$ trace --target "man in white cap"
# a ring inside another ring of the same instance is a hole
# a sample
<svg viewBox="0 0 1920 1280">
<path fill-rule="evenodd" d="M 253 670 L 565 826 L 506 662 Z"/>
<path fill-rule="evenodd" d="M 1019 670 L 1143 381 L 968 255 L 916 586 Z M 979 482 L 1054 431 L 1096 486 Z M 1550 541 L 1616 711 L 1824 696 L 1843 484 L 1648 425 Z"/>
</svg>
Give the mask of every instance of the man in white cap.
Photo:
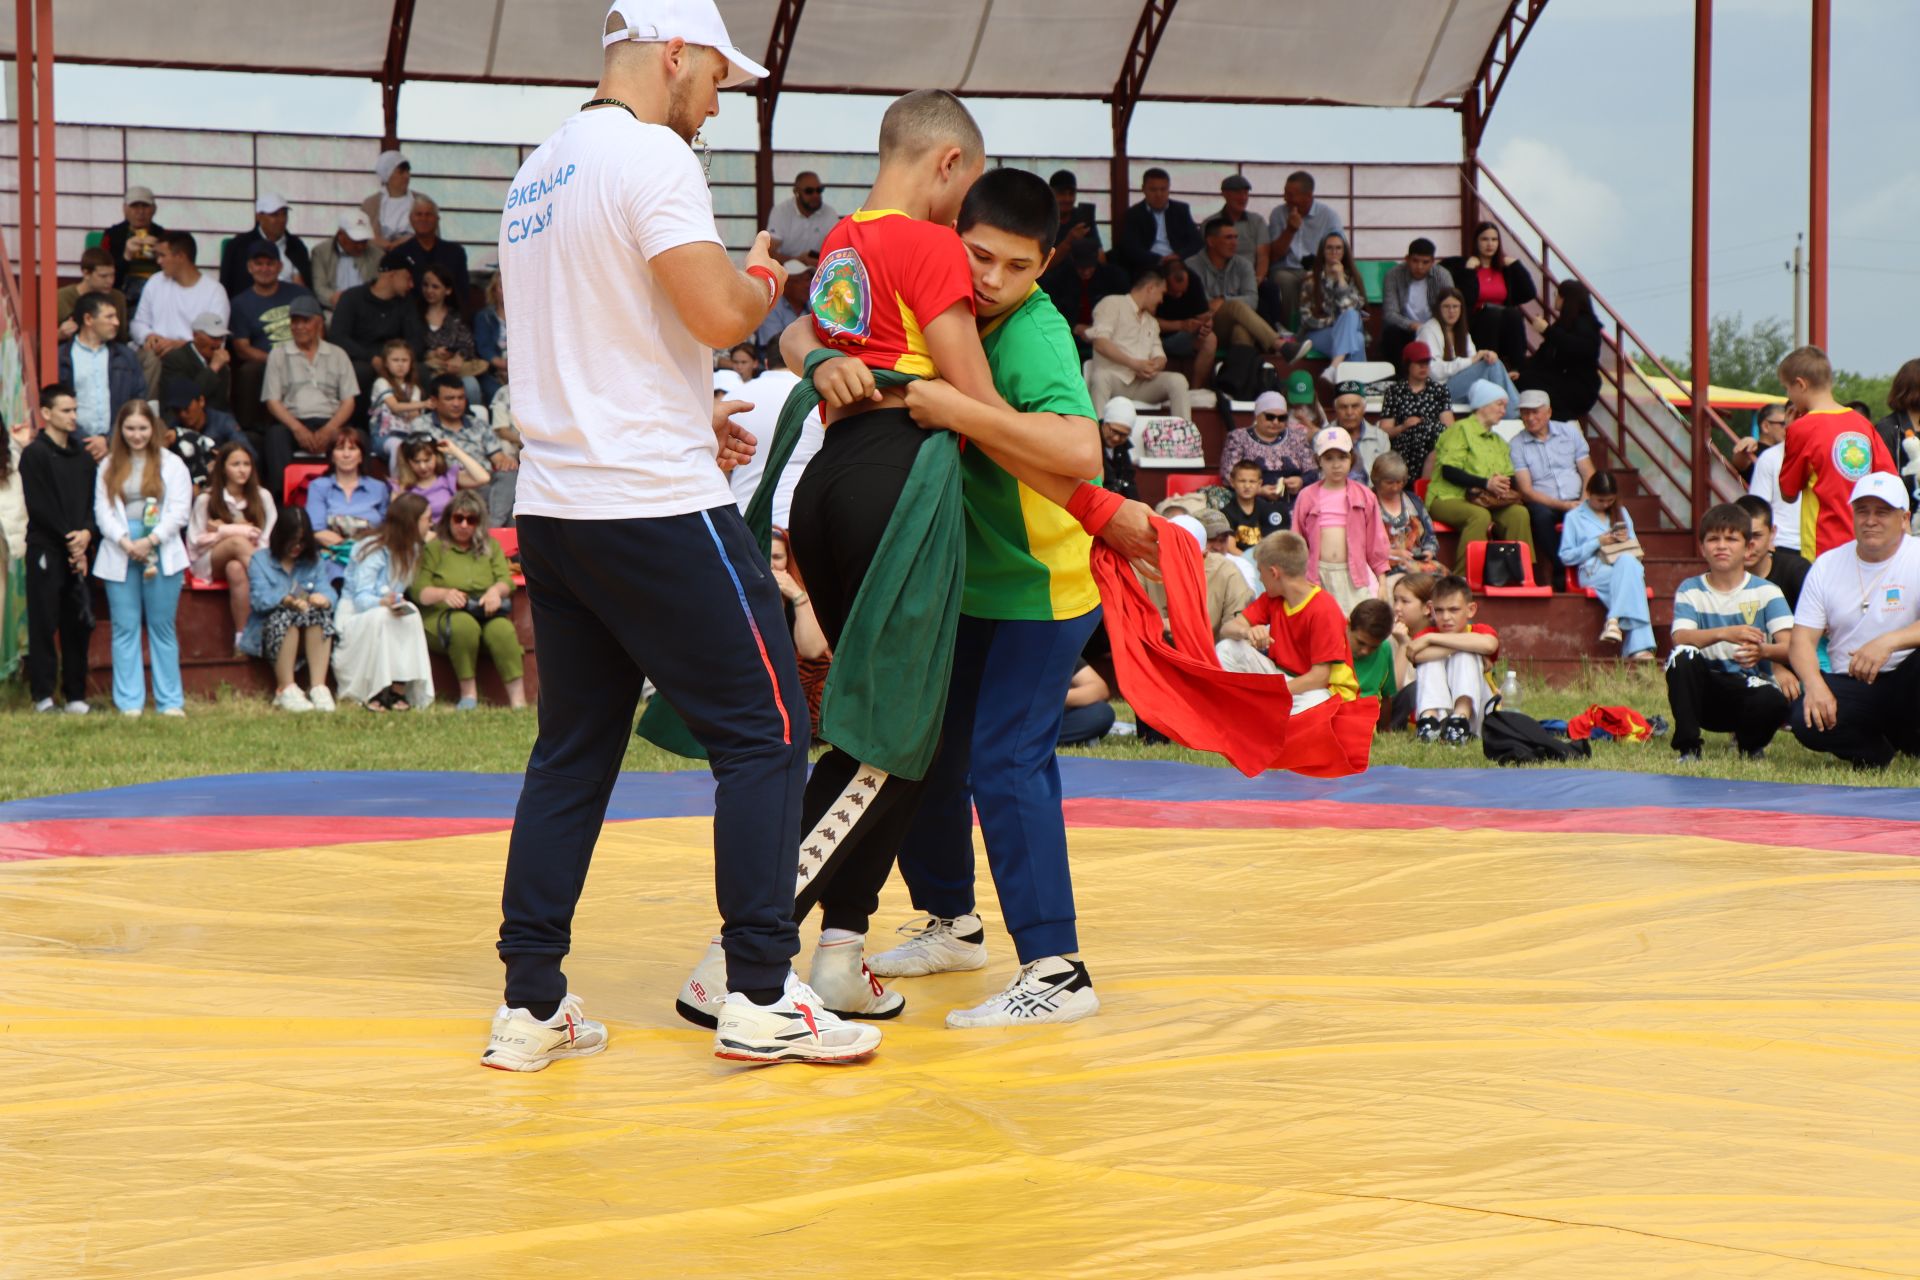
<svg viewBox="0 0 1920 1280">
<path fill-rule="evenodd" d="M 498 243 L 514 369 L 514 412 L 524 439 L 516 514 L 541 666 L 539 729 L 520 796 L 506 867 L 500 949 L 507 988 L 482 1063 L 525 1072 L 605 1048 L 606 1027 L 587 1019 L 561 968 L 588 865 L 629 740 L 644 681 L 651 680 L 707 751 L 715 780 L 714 857 L 729 989 L 715 1029 L 715 1055 L 754 1062 L 849 1060 L 873 1052 L 879 1031 L 833 1016 L 791 971 L 799 935 L 792 916 L 810 732 L 779 590 L 730 493 L 726 472 L 751 452 L 753 441 L 725 416 L 743 406 L 713 399 L 712 352 L 748 339 L 780 298 L 786 279 L 763 231 L 737 270 L 716 233 L 710 190 L 690 144 L 703 121 L 718 113 L 718 90 L 767 74 L 735 47 L 712 0 L 617 0 L 603 27 L 604 70 L 596 93 L 523 163 L 507 194 Z"/>
<path fill-rule="evenodd" d="M 1509 442 L 1514 486 L 1529 512 L 1536 563 L 1536 585 L 1564 586 L 1558 555 L 1560 537 L 1557 527 L 1568 513 L 1583 504 L 1587 481 L 1595 471 L 1588 444 L 1578 426 L 1552 419 L 1549 393 L 1538 388 L 1521 391 L 1516 404 L 1524 429 Z"/>
<path fill-rule="evenodd" d="M 1796 738 L 1810 750 L 1831 754 L 1861 769 L 1887 767 L 1897 753 L 1920 756 L 1920 663 L 1912 655 L 1920 645 L 1920 541 L 1908 535 L 1909 497 L 1898 476 L 1877 471 L 1860 478 L 1850 493 L 1854 539 L 1819 555 L 1801 589 L 1787 656 L 1804 690 L 1792 708 L 1790 725 Z M 1824 636 L 1828 660 L 1823 670 L 1817 647 Z"/>
<path fill-rule="evenodd" d="M 1136 472 L 1130 441 L 1137 419 L 1137 409 L 1131 400 L 1123 396 L 1113 396 L 1102 406 L 1099 426 L 1103 455 L 1103 487 L 1128 499 L 1138 499 Z"/>
<path fill-rule="evenodd" d="M 157 250 L 159 237 L 165 233 L 165 228 L 153 221 L 156 203 L 152 189 L 143 185 L 134 185 L 127 190 L 124 203 L 125 218 L 104 231 L 103 241 L 115 264 L 115 286 L 125 294 L 130 303 L 137 302 L 140 290 L 148 279 L 158 271 Z"/>
<path fill-rule="evenodd" d="M 289 208 L 286 198 L 268 191 L 258 196 L 255 203 L 254 226 L 229 238 L 223 251 L 219 275 L 222 286 L 231 298 L 247 290 L 253 282 L 249 269 L 249 252 L 256 242 L 263 240 L 274 245 L 279 255 L 278 276 L 283 281 L 305 285 L 312 280 L 310 257 L 307 244 L 288 230 Z"/>
<path fill-rule="evenodd" d="M 141 292 L 130 330 L 149 384 L 149 398 L 158 398 L 161 385 L 161 364 L 166 355 L 192 340 L 194 320 L 209 313 L 224 322 L 230 315 L 230 298 L 217 279 L 202 273 L 197 266 L 197 241 L 185 231 L 168 231 L 161 236 L 155 253 L 160 272 L 150 278 Z"/>
<path fill-rule="evenodd" d="M 311 287 L 329 314 L 343 292 L 358 285 L 370 283 L 378 273 L 381 250 L 375 243 L 373 228 L 364 210 L 352 209 L 340 215 L 335 235 L 315 246 L 311 254 Z"/>
</svg>

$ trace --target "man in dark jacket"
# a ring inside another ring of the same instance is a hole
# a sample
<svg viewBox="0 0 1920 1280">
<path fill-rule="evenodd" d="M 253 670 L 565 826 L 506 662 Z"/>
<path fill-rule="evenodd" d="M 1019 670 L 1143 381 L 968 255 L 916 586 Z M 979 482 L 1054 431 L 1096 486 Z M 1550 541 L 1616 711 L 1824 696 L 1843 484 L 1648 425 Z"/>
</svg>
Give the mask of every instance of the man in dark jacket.
<svg viewBox="0 0 1920 1280">
<path fill-rule="evenodd" d="M 1113 255 L 1131 271 L 1195 256 L 1204 246 L 1201 234 L 1186 203 L 1169 199 L 1170 177 L 1165 169 L 1151 168 L 1143 176 L 1143 200 L 1128 209 Z"/>
<path fill-rule="evenodd" d="M 450 302 L 454 310 L 464 314 L 469 306 L 470 283 L 468 262 L 465 247 L 440 237 L 440 213 L 436 204 L 428 197 L 416 193 L 410 217 L 413 237 L 395 246 L 394 252 L 406 258 L 417 287 L 428 264 L 439 264 L 453 276 L 455 292 Z"/>
<path fill-rule="evenodd" d="M 425 350 L 425 327 L 418 308 L 406 297 L 415 285 L 410 262 L 398 249 L 388 251 L 380 260 L 378 275 L 370 283 L 349 288 L 340 295 L 326 339 L 344 351 L 351 361 L 359 382 L 361 404 L 367 404 L 373 381 L 385 375 L 384 361 L 380 357 L 381 347 L 391 338 L 405 338 L 417 354 Z"/>
<path fill-rule="evenodd" d="M 29 640 L 26 664 L 35 711 L 48 712 L 61 709 L 54 697 L 57 682 L 63 693 L 67 713 L 84 714 L 90 710 L 85 700 L 89 641 L 93 623 L 87 574 L 95 531 L 93 517 L 95 462 L 73 437 L 78 409 L 72 387 L 56 382 L 42 388 L 39 402 L 46 427 L 21 453 L 19 463 L 22 490 L 28 513 L 26 544 L 26 588 Z"/>
<path fill-rule="evenodd" d="M 115 267 L 115 287 L 121 290 L 130 304 L 136 303 L 145 281 L 159 270 L 156 256 L 159 239 L 167 230 L 153 220 L 156 207 L 155 197 L 150 188 L 135 185 L 126 192 L 124 206 L 125 218 L 105 230 L 102 243 L 113 259 Z M 123 317 L 130 325 L 132 316 Z"/>
<path fill-rule="evenodd" d="M 1118 268 L 1100 261 L 1098 245 L 1086 237 L 1073 242 L 1057 256 L 1053 265 L 1039 280 L 1040 285 L 1068 323 L 1082 361 L 1091 357 L 1091 348 L 1087 334 L 1092 321 L 1092 310 L 1103 298 L 1128 291 L 1129 283 L 1126 273 Z"/>
<path fill-rule="evenodd" d="M 230 298 L 251 288 L 253 283 L 248 266 L 250 249 L 259 239 L 274 244 L 282 262 L 281 278 L 293 283 L 310 285 L 312 274 L 309 250 L 302 240 L 287 230 L 289 214 L 287 202 L 277 194 L 267 193 L 257 198 L 254 226 L 229 238 L 223 249 L 219 273 L 220 282 Z"/>
<path fill-rule="evenodd" d="M 58 383 L 77 390 L 75 441 L 97 463 L 106 456 L 113 418 L 125 401 L 146 398 L 147 384 L 136 353 L 130 345 L 111 338 L 125 318 L 119 315 L 117 305 L 107 293 L 82 294 L 74 309 L 75 336 L 59 345 L 57 365 Z"/>
</svg>

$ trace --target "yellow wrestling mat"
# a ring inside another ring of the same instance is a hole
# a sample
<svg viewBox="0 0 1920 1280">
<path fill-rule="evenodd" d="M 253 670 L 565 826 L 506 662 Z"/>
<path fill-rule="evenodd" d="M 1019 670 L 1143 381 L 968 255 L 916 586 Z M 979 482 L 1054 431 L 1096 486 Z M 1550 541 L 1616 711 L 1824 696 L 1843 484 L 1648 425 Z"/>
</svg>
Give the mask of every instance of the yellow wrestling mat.
<svg viewBox="0 0 1920 1280">
<path fill-rule="evenodd" d="M 1702 838 L 1413 831 L 1073 830 L 1083 946 L 1105 1004 L 1100 1017 L 1066 1028 L 946 1032 L 943 1014 L 1002 985 L 1013 958 L 988 901 L 990 969 L 901 983 L 910 1004 L 868 1066 L 734 1068 L 671 1012 L 673 997 L 713 923 L 707 820 L 670 817 L 610 826 L 586 890 L 569 977 L 612 1036 L 607 1053 L 523 1076 L 478 1067 L 501 971 L 492 949 L 506 834 L 279 851 L 18 861 L 0 868 L 0 1278 L 160 1278 L 645 1276 L 1484 1277 L 1815 1277 L 1920 1275 L 1920 864 L 1904 857 L 1755 846 Z M 911 916 L 896 881 L 876 924 Z"/>
</svg>

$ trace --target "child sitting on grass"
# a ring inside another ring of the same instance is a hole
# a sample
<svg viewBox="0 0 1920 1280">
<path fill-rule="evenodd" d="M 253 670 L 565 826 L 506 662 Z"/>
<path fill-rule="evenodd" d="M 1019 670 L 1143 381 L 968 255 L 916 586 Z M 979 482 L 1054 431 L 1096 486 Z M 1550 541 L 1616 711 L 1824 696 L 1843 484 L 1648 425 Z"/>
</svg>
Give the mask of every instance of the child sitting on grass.
<svg viewBox="0 0 1920 1280">
<path fill-rule="evenodd" d="M 1413 635 L 1431 626 L 1429 603 L 1439 576 L 1423 573 L 1407 573 L 1394 579 L 1391 592 L 1391 607 L 1394 619 L 1391 634 L 1396 693 L 1389 706 L 1383 706 L 1383 727 L 1389 730 L 1403 730 L 1413 728 L 1416 709 L 1416 689 L 1413 666 L 1408 657 Z"/>
<path fill-rule="evenodd" d="M 1394 706 L 1402 690 L 1396 675 L 1396 652 L 1391 640 L 1395 624 L 1394 610 L 1383 600 L 1365 600 L 1355 606 L 1348 619 L 1348 640 L 1360 696 L 1378 698 L 1381 710 L 1375 725 L 1376 731 L 1392 728 Z M 1412 715 L 1410 706 L 1401 716 L 1403 721 Z M 1411 687 L 1404 690 L 1410 701 Z"/>
<path fill-rule="evenodd" d="M 1224 625 L 1216 651 L 1226 670 L 1287 676 L 1295 714 L 1335 697 L 1350 701 L 1359 696 L 1344 617 L 1332 596 L 1307 578 L 1308 553 L 1306 540 L 1296 533 L 1283 531 L 1263 538 L 1254 553 L 1264 592 Z"/>
<path fill-rule="evenodd" d="M 1498 656 L 1500 642 L 1493 627 L 1472 621 L 1478 608 L 1466 579 L 1450 574 L 1435 582 L 1429 604 L 1432 624 L 1412 635 L 1407 656 L 1415 671 L 1418 737 L 1421 742 L 1439 741 L 1450 746 L 1463 745 L 1479 733 L 1481 719 L 1492 688 L 1487 675 Z"/>
</svg>

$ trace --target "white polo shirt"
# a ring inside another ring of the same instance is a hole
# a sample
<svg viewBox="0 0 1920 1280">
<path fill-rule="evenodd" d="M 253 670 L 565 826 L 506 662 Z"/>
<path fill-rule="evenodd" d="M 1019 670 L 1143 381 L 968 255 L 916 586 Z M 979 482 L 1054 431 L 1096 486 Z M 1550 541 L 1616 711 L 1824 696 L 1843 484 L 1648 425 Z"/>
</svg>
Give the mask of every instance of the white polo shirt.
<svg viewBox="0 0 1920 1280">
<path fill-rule="evenodd" d="M 1767 500 L 1771 505 L 1776 547 L 1799 551 L 1801 538 L 1800 518 L 1801 498 L 1797 495 L 1787 502 L 1779 484 L 1784 452 L 1784 443 L 1765 448 L 1757 456 L 1748 488 L 1749 493 Z"/>
<path fill-rule="evenodd" d="M 574 519 L 654 518 L 690 514 L 733 502 L 712 426 L 712 353 L 686 328 L 648 266 L 654 256 L 688 243 L 720 243 L 702 168 L 685 141 L 664 126 L 641 123 L 617 107 L 574 114 L 524 162 L 507 195 L 499 241 L 510 347 L 514 353 L 513 414 L 524 437 L 515 514 Z"/>
<path fill-rule="evenodd" d="M 1904 535 L 1894 556 L 1875 565 L 1860 561 L 1855 542 L 1846 543 L 1818 556 L 1803 584 L 1794 617 L 1795 625 L 1825 631 L 1831 672 L 1845 673 L 1853 653 L 1868 642 L 1920 622 L 1920 539 Z M 1894 670 L 1915 651 L 1894 650 L 1883 670 Z"/>
</svg>

